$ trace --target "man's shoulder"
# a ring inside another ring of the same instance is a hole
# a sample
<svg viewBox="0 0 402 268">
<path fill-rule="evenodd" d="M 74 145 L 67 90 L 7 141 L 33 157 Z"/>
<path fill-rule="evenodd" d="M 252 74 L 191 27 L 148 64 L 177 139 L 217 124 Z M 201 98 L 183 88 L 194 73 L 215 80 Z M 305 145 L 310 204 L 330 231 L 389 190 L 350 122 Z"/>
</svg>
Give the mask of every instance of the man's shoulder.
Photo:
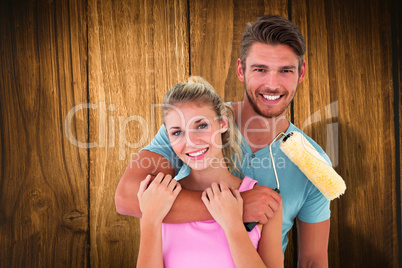
<svg viewBox="0 0 402 268">
<path fill-rule="evenodd" d="M 324 152 L 323 150 L 318 143 L 301 130 L 292 123 L 290 121 L 290 124 L 288 130 L 285 132 L 288 133 L 294 131 L 300 132 L 313 146 L 319 148 L 320 150 L 320 151 Z"/>
</svg>

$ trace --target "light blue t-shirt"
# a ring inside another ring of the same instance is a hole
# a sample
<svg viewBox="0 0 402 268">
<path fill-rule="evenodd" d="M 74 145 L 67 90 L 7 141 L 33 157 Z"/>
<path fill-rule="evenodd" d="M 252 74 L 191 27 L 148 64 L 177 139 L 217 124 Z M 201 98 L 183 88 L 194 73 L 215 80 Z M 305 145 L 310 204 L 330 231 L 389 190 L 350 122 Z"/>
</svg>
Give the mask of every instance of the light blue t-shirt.
<svg viewBox="0 0 402 268">
<path fill-rule="evenodd" d="M 287 232 L 292 228 L 295 217 L 304 222 L 311 223 L 321 222 L 330 218 L 330 202 L 324 196 L 308 179 L 300 170 L 279 148 L 280 138 L 271 146 L 280 187 L 280 192 L 283 202 L 283 215 L 282 244 L 284 253 L 288 242 Z M 253 153 L 243 136 L 243 144 L 242 148 L 243 156 L 241 170 L 243 174 L 258 181 L 258 185 L 265 186 L 275 189 L 277 187 L 268 146 Z M 164 126 L 162 126 L 155 137 L 143 150 L 148 150 L 160 154 L 169 160 L 175 168 L 176 175 L 175 179 L 179 180 L 187 176 L 191 171 L 190 167 L 182 162 L 174 152 L 171 146 Z M 320 146 L 291 123 L 286 132 L 297 131 L 302 133 L 306 138 L 324 158 L 330 164 L 330 160 Z"/>
</svg>

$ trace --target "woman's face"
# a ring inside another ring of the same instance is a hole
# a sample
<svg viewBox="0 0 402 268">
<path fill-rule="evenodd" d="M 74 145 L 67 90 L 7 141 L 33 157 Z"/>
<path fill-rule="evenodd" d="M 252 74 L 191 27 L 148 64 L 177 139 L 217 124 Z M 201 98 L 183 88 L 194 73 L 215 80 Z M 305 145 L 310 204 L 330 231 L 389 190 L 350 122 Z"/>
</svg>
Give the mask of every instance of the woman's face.
<svg viewBox="0 0 402 268">
<path fill-rule="evenodd" d="M 165 125 L 168 136 L 174 151 L 182 161 L 189 165 L 194 170 L 201 170 L 210 167 L 219 167 L 224 161 L 222 153 L 222 143 L 221 134 L 227 131 L 227 117 L 219 118 L 210 105 L 191 102 L 188 103 L 180 103 L 176 104 L 170 108 L 165 116 Z"/>
</svg>

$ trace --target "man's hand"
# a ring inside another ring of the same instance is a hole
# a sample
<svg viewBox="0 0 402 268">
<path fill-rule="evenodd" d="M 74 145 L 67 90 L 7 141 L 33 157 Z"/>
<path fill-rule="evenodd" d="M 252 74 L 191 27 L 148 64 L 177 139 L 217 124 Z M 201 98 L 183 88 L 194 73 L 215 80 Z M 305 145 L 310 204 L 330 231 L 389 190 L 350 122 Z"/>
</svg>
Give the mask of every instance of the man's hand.
<svg viewBox="0 0 402 268">
<path fill-rule="evenodd" d="M 242 192 L 241 196 L 243 200 L 243 222 L 258 222 L 261 224 L 266 224 L 269 219 L 273 218 L 274 214 L 278 211 L 282 202 L 281 196 L 276 192 L 268 187 L 256 185 L 253 189 L 246 191 Z"/>
</svg>

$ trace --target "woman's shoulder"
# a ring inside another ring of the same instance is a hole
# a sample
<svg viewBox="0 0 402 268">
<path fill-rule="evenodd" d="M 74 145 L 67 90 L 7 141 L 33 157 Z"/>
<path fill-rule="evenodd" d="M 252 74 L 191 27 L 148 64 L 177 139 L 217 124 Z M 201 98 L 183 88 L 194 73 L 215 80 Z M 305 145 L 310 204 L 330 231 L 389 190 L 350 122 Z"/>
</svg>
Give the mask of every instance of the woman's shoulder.
<svg viewBox="0 0 402 268">
<path fill-rule="evenodd" d="M 245 177 L 242 180 L 242 182 L 239 189 L 240 192 L 249 190 L 254 188 L 254 187 L 257 183 L 257 181 L 247 176 L 243 176 Z"/>
</svg>

